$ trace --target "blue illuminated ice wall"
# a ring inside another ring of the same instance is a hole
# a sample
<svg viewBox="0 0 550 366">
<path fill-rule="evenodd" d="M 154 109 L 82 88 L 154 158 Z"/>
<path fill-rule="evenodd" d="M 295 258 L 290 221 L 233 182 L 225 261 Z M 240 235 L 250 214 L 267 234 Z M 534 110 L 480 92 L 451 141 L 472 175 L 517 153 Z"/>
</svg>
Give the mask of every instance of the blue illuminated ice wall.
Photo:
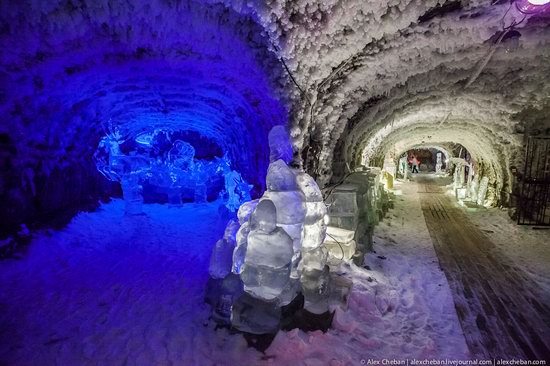
<svg viewBox="0 0 550 366">
<path fill-rule="evenodd" d="M 91 0 L 73 4 L 62 1 L 36 2 L 7 2 L 3 7 L 0 22 L 4 25 L 0 34 L 0 46 L 11 51 L 2 53 L 0 77 L 2 92 L 0 103 L 1 198 L 0 221 L 9 226 L 95 201 L 111 188 L 96 170 L 92 157 L 109 121 L 115 121 L 122 133 L 133 136 L 155 129 L 184 131 L 209 143 L 213 149 L 227 155 L 245 180 L 255 185 L 257 193 L 263 190 L 268 160 L 267 134 L 273 125 L 287 123 L 288 114 L 284 94 L 278 91 L 286 77 L 276 56 L 271 52 L 263 29 L 252 19 L 238 14 L 221 4 L 210 4 L 204 1 L 147 1 L 111 2 L 108 7 Z"/>
</svg>

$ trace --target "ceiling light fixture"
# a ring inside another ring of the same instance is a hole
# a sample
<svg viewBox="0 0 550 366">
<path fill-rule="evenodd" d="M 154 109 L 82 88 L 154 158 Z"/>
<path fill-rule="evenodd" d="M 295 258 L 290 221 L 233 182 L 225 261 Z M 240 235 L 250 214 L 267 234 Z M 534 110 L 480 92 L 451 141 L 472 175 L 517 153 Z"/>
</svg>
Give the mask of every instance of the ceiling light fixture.
<svg viewBox="0 0 550 366">
<path fill-rule="evenodd" d="M 519 11 L 525 14 L 533 14 L 547 8 L 547 5 L 550 4 L 550 0 L 516 0 L 516 6 Z"/>
</svg>

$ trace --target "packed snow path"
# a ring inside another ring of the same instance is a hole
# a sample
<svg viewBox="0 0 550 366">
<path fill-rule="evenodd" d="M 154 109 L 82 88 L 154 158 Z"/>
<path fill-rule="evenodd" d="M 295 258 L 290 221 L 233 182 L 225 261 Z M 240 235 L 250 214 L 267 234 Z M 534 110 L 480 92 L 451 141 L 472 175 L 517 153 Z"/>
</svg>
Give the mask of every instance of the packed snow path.
<svg viewBox="0 0 550 366">
<path fill-rule="evenodd" d="M 477 358 L 544 359 L 550 356 L 550 308 L 537 297 L 538 285 L 533 281 L 520 269 L 516 267 L 496 250 L 494 245 L 480 229 L 473 225 L 464 212 L 453 199 L 443 193 L 436 179 L 429 175 L 418 175 L 417 179 L 423 212 L 442 268 L 447 276 L 464 333 L 472 354 Z"/>
</svg>

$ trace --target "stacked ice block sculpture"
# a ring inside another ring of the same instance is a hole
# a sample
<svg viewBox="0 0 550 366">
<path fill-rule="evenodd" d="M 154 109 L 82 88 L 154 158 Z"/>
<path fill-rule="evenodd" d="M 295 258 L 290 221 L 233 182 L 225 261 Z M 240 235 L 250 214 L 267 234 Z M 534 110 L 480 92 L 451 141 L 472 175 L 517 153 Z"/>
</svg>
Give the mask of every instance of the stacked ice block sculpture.
<svg viewBox="0 0 550 366">
<path fill-rule="evenodd" d="M 327 210 L 320 190 L 313 178 L 302 171 L 288 166 L 292 158 L 292 148 L 288 135 L 283 126 L 275 126 L 269 134 L 270 160 L 266 181 L 267 190 L 260 199 L 242 204 L 238 211 L 239 228 L 236 232 L 234 248 L 230 256 L 227 252 L 224 239 L 217 243 L 213 253 L 210 271 L 212 276 L 231 272 L 231 276 L 239 275 L 242 285 L 242 293 L 236 297 L 232 307 L 230 322 L 232 326 L 247 333 L 260 334 L 276 332 L 280 326 L 281 308 L 290 305 L 302 292 L 304 299 L 304 308 L 315 315 L 328 312 L 329 269 L 327 265 L 327 251 L 323 244 L 326 232 Z M 226 265 L 231 257 L 231 266 Z M 219 269 L 220 264 L 224 270 Z"/>
<path fill-rule="evenodd" d="M 372 242 L 372 229 L 385 208 L 380 199 L 384 196 L 379 170 L 373 169 L 357 172 L 347 176 L 343 183 L 331 188 L 325 204 L 325 198 L 314 179 L 304 172 L 289 165 L 292 158 L 292 148 L 287 134 L 283 126 L 275 126 L 269 134 L 270 162 L 266 179 L 267 189 L 259 199 L 243 203 L 238 210 L 238 221 L 229 222 L 225 237 L 217 243 L 213 251 L 210 271 L 212 279 L 209 288 L 219 288 L 218 300 L 213 300 L 214 296 L 207 296 L 214 309 L 215 318 L 218 322 L 247 333 L 258 335 L 275 333 L 279 328 L 289 329 L 289 313 L 291 326 L 310 330 L 312 322 L 322 323 L 336 306 L 345 307 L 353 284 L 340 269 L 342 264 L 353 260 L 360 265 Z M 241 285 L 229 296 L 226 290 L 236 277 Z M 228 297 L 232 300 L 231 311 L 226 311 Z M 234 240 L 228 240 L 227 233 L 235 233 Z M 322 325 L 312 329 L 322 329 L 330 320 Z"/>
</svg>

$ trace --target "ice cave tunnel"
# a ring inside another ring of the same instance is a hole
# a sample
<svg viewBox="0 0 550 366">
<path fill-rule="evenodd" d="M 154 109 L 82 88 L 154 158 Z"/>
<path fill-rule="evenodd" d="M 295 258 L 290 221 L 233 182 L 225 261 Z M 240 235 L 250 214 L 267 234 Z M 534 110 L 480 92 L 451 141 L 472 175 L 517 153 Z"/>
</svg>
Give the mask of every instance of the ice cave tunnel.
<svg viewBox="0 0 550 366">
<path fill-rule="evenodd" d="M 7 0 L 0 5 L 0 365 L 376 365 L 441 364 L 542 365 L 550 360 L 550 4 L 549 0 L 151 0 Z"/>
</svg>

